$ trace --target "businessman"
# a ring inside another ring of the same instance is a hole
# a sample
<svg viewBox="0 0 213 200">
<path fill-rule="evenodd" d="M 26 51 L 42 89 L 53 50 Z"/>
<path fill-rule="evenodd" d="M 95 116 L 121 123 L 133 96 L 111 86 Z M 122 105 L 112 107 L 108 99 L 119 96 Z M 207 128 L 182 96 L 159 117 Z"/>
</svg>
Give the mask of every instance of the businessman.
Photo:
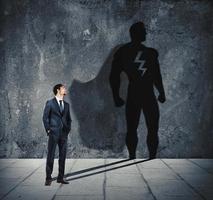
<svg viewBox="0 0 213 200">
<path fill-rule="evenodd" d="M 145 46 L 142 42 L 146 40 L 146 30 L 143 22 L 137 22 L 131 26 L 129 30 L 131 39 L 131 41 L 121 46 L 115 53 L 113 57 L 112 65 L 109 79 L 114 101 L 117 107 L 123 106 L 126 102 L 119 96 L 120 80 L 120 76 L 121 72 L 125 72 L 128 78 L 129 83 L 125 110 L 127 127 L 126 144 L 129 154 L 130 159 L 136 159 L 136 151 L 138 140 L 137 132 L 141 111 L 142 110 L 144 115 L 146 124 L 148 131 L 147 138 L 146 140 L 149 152 L 149 159 L 155 159 L 159 142 L 158 137 L 159 115 L 159 109 L 155 94 L 154 93 L 154 85 L 159 92 L 158 101 L 164 103 L 166 99 L 158 60 L 158 54 L 157 50 Z"/>
<path fill-rule="evenodd" d="M 53 92 L 55 96 L 55 97 L 47 101 L 44 109 L 43 116 L 43 123 L 48 137 L 48 151 L 46 163 L 46 178 L 45 185 L 51 185 L 52 179 L 51 175 L 53 170 L 54 159 L 56 146 L 58 145 L 59 151 L 59 161 L 58 159 L 59 168 L 58 172 L 57 181 L 59 183 L 65 184 L 69 184 L 69 182 L 64 179 L 63 176 L 64 176 L 65 164 L 67 145 L 67 141 L 68 135 L 71 129 L 71 120 L 69 104 L 65 100 L 64 102 L 64 97 L 67 93 L 67 91 L 64 85 L 62 84 L 58 84 L 53 87 Z"/>
</svg>

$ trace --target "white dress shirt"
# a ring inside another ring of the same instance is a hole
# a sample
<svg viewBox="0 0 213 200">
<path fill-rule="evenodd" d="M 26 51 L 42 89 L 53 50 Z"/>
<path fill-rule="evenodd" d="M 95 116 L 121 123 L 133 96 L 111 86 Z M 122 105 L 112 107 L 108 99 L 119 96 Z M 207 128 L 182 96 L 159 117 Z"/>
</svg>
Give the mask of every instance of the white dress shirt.
<svg viewBox="0 0 213 200">
<path fill-rule="evenodd" d="M 64 103 L 63 99 L 59 98 L 60 97 L 55 96 L 57 100 L 59 106 L 60 108 L 60 104 L 59 100 L 62 100 L 62 106 L 64 110 Z"/>
</svg>

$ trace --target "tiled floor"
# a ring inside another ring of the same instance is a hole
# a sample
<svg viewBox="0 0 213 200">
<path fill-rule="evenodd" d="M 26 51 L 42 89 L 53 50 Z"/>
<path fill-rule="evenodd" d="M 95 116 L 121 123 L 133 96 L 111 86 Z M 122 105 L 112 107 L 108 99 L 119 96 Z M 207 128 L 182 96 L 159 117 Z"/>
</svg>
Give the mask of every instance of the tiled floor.
<svg viewBox="0 0 213 200">
<path fill-rule="evenodd" d="M 117 159 L 66 159 L 66 179 L 71 183 L 67 185 L 59 184 L 54 180 L 50 186 L 44 186 L 45 176 L 45 159 L 0 159 L 0 198 L 10 200 L 17 199 L 36 200 L 34 199 L 44 200 L 49 199 L 60 200 L 64 199 L 79 200 L 178 200 L 201 200 L 199 199 L 213 200 L 213 159 L 159 159 L 149 160 L 137 159 L 133 160 Z M 57 177 L 58 164 L 58 160 L 55 158 L 53 177 Z"/>
</svg>

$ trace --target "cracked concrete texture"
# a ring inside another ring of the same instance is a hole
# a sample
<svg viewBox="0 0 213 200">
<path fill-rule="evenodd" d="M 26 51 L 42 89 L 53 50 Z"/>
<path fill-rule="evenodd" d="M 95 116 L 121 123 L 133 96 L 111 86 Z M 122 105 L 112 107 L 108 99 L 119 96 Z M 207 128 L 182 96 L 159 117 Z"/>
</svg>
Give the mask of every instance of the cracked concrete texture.
<svg viewBox="0 0 213 200">
<path fill-rule="evenodd" d="M 212 157 L 213 145 L 212 123 L 213 119 L 213 101 L 212 64 L 213 6 L 211 1 L 171 1 L 167 0 L 135 1 L 126 1 L 122 0 L 112 1 L 107 0 L 79 1 L 58 0 L 46 1 L 30 1 L 26 0 L 10 1 L 5 0 L 0 7 L 1 18 L 0 49 L 1 57 L 0 64 L 1 68 L 0 79 L 1 84 L 0 97 L 0 157 L 46 157 L 47 138 L 41 119 L 44 106 L 46 100 L 52 98 L 52 86 L 59 82 L 66 84 L 70 93 L 65 97 L 72 107 L 71 114 L 73 119 L 72 130 L 69 136 L 68 157 L 126 157 L 127 153 L 124 142 L 126 128 L 124 114 L 124 108 L 118 109 L 113 106 L 112 98 L 108 83 L 108 75 L 115 46 L 129 41 L 128 30 L 131 24 L 142 19 L 146 25 L 148 34 L 146 44 L 157 49 L 168 102 L 160 106 L 161 117 L 159 133 L 160 143 L 158 157 Z M 139 141 L 137 153 L 139 157 L 147 157 L 146 138 L 146 130 L 143 115 L 141 115 L 141 121 L 138 129 Z M 126 78 L 123 74 L 122 95 L 125 96 Z"/>
</svg>

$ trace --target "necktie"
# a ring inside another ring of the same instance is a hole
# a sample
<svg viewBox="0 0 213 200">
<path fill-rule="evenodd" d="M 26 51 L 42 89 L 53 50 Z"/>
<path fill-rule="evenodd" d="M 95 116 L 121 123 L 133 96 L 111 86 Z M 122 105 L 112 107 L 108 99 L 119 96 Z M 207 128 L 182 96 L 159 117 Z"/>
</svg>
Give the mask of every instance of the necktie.
<svg viewBox="0 0 213 200">
<path fill-rule="evenodd" d="M 60 111 L 62 114 L 63 111 L 62 100 L 59 100 L 60 104 Z"/>
</svg>

